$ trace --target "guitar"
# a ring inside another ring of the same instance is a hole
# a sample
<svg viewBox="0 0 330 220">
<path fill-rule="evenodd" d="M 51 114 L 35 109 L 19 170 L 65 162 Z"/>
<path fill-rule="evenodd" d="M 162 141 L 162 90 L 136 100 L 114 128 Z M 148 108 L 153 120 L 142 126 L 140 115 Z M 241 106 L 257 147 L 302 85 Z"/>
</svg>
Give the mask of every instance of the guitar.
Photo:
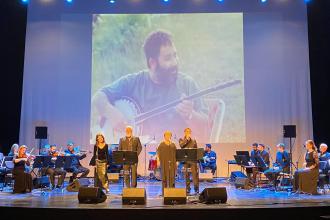
<svg viewBox="0 0 330 220">
<path fill-rule="evenodd" d="M 129 97 L 123 97 L 117 100 L 112 105 L 117 109 L 126 117 L 128 124 L 132 126 L 136 135 L 141 136 L 143 128 L 143 122 L 158 115 L 163 113 L 172 108 L 176 106 L 183 101 L 188 100 L 192 100 L 209 94 L 241 83 L 241 80 L 233 80 L 218 84 L 200 91 L 185 97 L 175 100 L 146 112 L 142 112 L 140 106 L 136 101 Z M 99 127 L 92 129 L 92 136 L 93 138 L 97 132 L 98 134 L 101 130 L 105 134 L 107 138 L 113 141 L 113 143 L 117 143 L 120 137 L 124 136 L 124 133 L 119 134 L 115 132 L 110 120 L 105 120 L 102 127 L 100 124 Z M 142 135 L 141 142 L 144 142 Z"/>
</svg>

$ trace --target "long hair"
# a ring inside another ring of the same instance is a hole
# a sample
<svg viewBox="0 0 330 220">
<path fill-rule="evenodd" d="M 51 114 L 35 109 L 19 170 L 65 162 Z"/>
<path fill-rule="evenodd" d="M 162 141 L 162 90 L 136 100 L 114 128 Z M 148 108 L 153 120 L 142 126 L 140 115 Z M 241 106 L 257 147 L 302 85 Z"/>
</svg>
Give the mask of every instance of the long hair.
<svg viewBox="0 0 330 220">
<path fill-rule="evenodd" d="M 19 158 L 23 157 L 22 152 L 21 154 L 21 150 L 25 148 L 26 150 L 27 146 L 25 145 L 21 145 L 18 150 L 17 154 Z"/>
<path fill-rule="evenodd" d="M 312 147 L 313 151 L 317 151 L 316 145 L 315 144 L 313 140 L 307 140 L 306 143 L 312 145 Z"/>
<path fill-rule="evenodd" d="M 17 151 L 19 149 L 19 145 L 15 143 L 15 145 L 14 143 L 11 147 L 10 153 L 11 151 L 14 155 L 15 152 L 15 148 Z"/>
<path fill-rule="evenodd" d="M 103 139 L 103 143 L 105 143 L 105 138 L 103 134 L 102 133 L 98 133 L 97 135 L 96 133 L 96 145 L 100 144 L 99 143 L 98 140 L 97 140 L 100 135 Z"/>
</svg>

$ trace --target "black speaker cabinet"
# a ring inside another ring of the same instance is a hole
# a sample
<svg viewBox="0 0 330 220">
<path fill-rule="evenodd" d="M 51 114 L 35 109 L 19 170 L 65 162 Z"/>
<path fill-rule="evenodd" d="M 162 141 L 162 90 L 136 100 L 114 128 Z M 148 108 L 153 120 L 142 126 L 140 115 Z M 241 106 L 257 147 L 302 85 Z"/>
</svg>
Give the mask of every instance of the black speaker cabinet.
<svg viewBox="0 0 330 220">
<path fill-rule="evenodd" d="M 81 187 L 79 188 L 78 197 L 79 203 L 93 204 L 100 203 L 106 201 L 107 197 L 105 193 L 98 187 Z"/>
<path fill-rule="evenodd" d="M 243 172 L 239 171 L 233 171 L 232 173 L 231 171 L 230 180 L 231 182 L 235 182 L 236 178 L 240 177 L 241 178 L 247 178 L 247 177 Z"/>
<path fill-rule="evenodd" d="M 283 128 L 283 137 L 286 138 L 295 138 L 296 136 L 296 125 L 284 125 Z"/>
<path fill-rule="evenodd" d="M 75 180 L 66 187 L 67 191 L 72 192 L 78 192 L 81 187 L 88 187 L 89 185 L 89 179 L 87 178 L 80 178 Z"/>
<path fill-rule="evenodd" d="M 227 192 L 225 187 L 219 187 L 217 188 L 205 188 L 201 194 L 200 195 L 199 200 L 202 202 L 209 203 L 207 204 L 214 203 L 226 203 L 227 201 Z"/>
<path fill-rule="evenodd" d="M 186 189 L 184 188 L 164 188 L 164 204 L 167 205 L 184 204 L 186 204 L 187 200 Z"/>
<path fill-rule="evenodd" d="M 123 205 L 133 205 L 131 204 L 138 205 L 145 205 L 146 203 L 146 192 L 144 188 L 124 188 L 123 191 L 122 201 Z"/>
<path fill-rule="evenodd" d="M 250 189 L 254 187 L 253 183 L 248 179 L 250 178 L 241 177 L 237 177 L 235 181 L 235 186 L 236 188 L 245 189 Z"/>
<path fill-rule="evenodd" d="M 35 127 L 35 139 L 47 139 L 47 127 Z"/>
</svg>

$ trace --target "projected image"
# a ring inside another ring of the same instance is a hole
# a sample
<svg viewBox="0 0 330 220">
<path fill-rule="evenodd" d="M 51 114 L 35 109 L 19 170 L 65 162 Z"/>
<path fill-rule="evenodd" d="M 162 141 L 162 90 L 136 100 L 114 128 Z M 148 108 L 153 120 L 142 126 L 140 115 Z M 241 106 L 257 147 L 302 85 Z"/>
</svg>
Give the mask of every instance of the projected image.
<svg viewBox="0 0 330 220">
<path fill-rule="evenodd" d="M 131 15 L 121 14 L 98 14 L 93 16 L 93 54 L 91 120 L 91 143 L 93 143 L 96 133 L 104 133 L 108 142 L 115 143 L 124 135 L 124 129 L 127 124 L 133 126 L 135 135 L 140 136 L 142 142 L 147 143 L 153 140 L 162 140 L 164 131 L 168 130 L 172 131 L 174 142 L 181 137 L 185 128 L 190 126 L 194 138 L 199 142 L 222 143 L 240 143 L 245 142 L 244 68 L 243 45 L 243 13 L 224 13 L 222 14 L 135 14 Z"/>
</svg>

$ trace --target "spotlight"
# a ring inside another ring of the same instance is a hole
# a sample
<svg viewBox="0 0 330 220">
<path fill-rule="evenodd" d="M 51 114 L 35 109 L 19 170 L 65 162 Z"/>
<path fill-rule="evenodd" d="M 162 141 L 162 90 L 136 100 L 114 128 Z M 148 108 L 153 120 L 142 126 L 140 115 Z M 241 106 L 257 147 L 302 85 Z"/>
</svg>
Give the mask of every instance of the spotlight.
<svg viewBox="0 0 330 220">
<path fill-rule="evenodd" d="M 261 0 L 261 3 L 266 3 L 268 1 L 266 0 Z"/>
<path fill-rule="evenodd" d="M 311 0 L 304 0 L 305 3 L 307 3 L 311 2 Z"/>
<path fill-rule="evenodd" d="M 168 3 L 171 1 L 169 0 L 162 0 L 163 2 Z"/>
<path fill-rule="evenodd" d="M 28 0 L 21 0 L 21 2 L 24 4 L 26 4 L 30 1 Z"/>
<path fill-rule="evenodd" d="M 223 0 L 217 0 L 217 2 L 221 3 L 225 1 Z"/>
<path fill-rule="evenodd" d="M 67 3 L 73 3 L 73 0 L 66 0 Z"/>
<path fill-rule="evenodd" d="M 109 3 L 113 4 L 117 1 L 114 0 L 109 0 Z"/>
</svg>

